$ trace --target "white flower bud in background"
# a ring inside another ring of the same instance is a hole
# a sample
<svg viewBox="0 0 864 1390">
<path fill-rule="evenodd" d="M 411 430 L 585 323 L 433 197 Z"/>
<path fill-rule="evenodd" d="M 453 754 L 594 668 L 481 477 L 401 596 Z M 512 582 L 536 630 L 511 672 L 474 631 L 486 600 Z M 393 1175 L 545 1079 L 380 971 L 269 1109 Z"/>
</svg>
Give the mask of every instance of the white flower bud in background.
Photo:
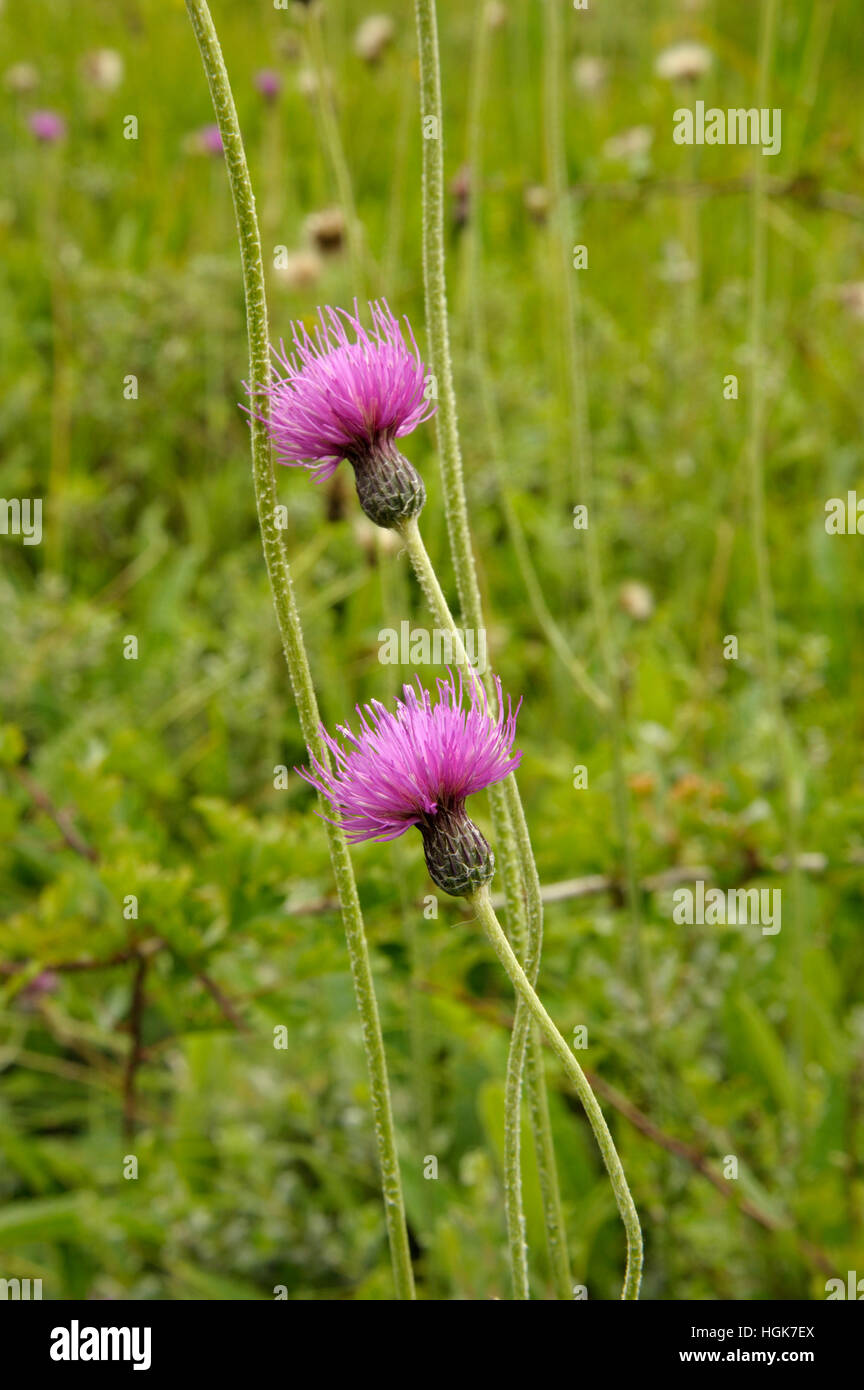
<svg viewBox="0 0 864 1390">
<path fill-rule="evenodd" d="M 354 35 L 354 48 L 358 56 L 371 65 L 379 62 L 388 46 L 392 43 L 395 33 L 395 23 L 389 15 L 378 14 L 367 17 L 359 26 Z"/>
<path fill-rule="evenodd" d="M 864 320 L 864 281 L 859 281 L 838 285 L 834 291 L 836 297 L 853 319 Z"/>
<path fill-rule="evenodd" d="M 323 263 L 320 256 L 312 249 L 300 249 L 287 256 L 284 263 L 275 268 L 274 275 L 278 283 L 288 289 L 297 290 L 308 288 L 316 284 L 320 278 L 323 270 Z"/>
<path fill-rule="evenodd" d="M 90 51 L 85 55 L 81 65 L 82 78 L 88 84 L 100 90 L 109 92 L 117 89 L 123 81 L 125 68 L 122 56 L 115 50 L 104 48 Z"/>
<path fill-rule="evenodd" d="M 618 597 L 619 605 L 623 612 L 635 621 L 642 622 L 647 621 L 652 615 L 654 611 L 654 598 L 650 589 L 644 584 L 638 581 L 627 581 L 620 586 Z"/>
<path fill-rule="evenodd" d="M 640 124 L 606 140 L 603 147 L 603 157 L 612 160 L 637 160 L 647 155 L 653 143 L 654 133 L 651 127 Z"/>
<path fill-rule="evenodd" d="M 680 42 L 662 51 L 655 62 L 655 71 L 658 76 L 669 81 L 695 81 L 707 74 L 713 64 L 713 55 L 705 45 L 694 42 Z"/>
<path fill-rule="evenodd" d="M 545 223 L 548 214 L 550 200 L 548 191 L 543 185 L 530 185 L 524 190 L 523 201 L 525 208 L 531 218 L 538 223 Z"/>
<path fill-rule="evenodd" d="M 8 90 L 16 94 L 25 95 L 34 91 L 39 87 L 40 79 L 38 70 L 32 63 L 21 62 L 9 67 L 4 76 L 4 84 Z"/>
<path fill-rule="evenodd" d="M 484 19 L 487 29 L 494 31 L 502 29 L 507 23 L 509 16 L 506 6 L 498 0 L 488 0 L 484 10 Z"/>
<path fill-rule="evenodd" d="M 602 59 L 588 55 L 584 55 L 574 61 L 572 70 L 573 80 L 577 88 L 585 95 L 596 95 L 605 85 L 608 74 L 608 64 Z"/>
</svg>

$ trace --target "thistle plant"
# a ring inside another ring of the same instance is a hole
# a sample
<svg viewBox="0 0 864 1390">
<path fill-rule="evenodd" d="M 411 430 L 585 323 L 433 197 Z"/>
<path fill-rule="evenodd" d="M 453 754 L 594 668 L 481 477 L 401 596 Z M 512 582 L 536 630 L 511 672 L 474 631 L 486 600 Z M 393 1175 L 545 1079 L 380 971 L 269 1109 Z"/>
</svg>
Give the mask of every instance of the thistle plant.
<svg viewBox="0 0 864 1390">
<path fill-rule="evenodd" d="M 414 1299 L 414 1286 L 383 1037 L 358 892 L 345 839 L 337 825 L 328 823 L 329 849 L 345 932 L 356 1002 L 360 1013 L 381 1179 L 384 1208 L 396 1293 L 400 1299 Z M 267 305 L 259 228 L 241 133 L 224 59 L 206 0 L 186 0 L 187 9 L 200 49 L 223 144 L 236 217 L 244 283 L 250 362 L 248 389 L 253 398 L 265 403 L 269 399 L 270 373 Z M 257 513 L 278 626 L 304 738 L 324 764 L 328 753 L 320 741 L 317 701 L 281 531 L 276 524 L 276 492 L 266 415 L 258 410 L 251 419 L 252 467 Z"/>
<path fill-rule="evenodd" d="M 437 420 L 442 484 L 449 542 L 463 623 L 476 631 L 484 627 L 483 606 L 474 557 L 461 451 L 455 385 L 450 349 L 446 270 L 442 94 L 435 0 L 415 0 L 420 76 L 421 118 L 431 137 L 422 141 L 422 244 L 425 299 L 431 361 L 440 394 L 440 409 Z M 560 1297 L 567 1296 L 570 1280 L 566 1238 L 555 1160 L 538 1029 L 527 1026 L 524 1006 L 518 1004 L 508 1064 L 505 1128 L 505 1178 L 511 1268 L 515 1297 L 529 1297 L 521 1192 L 520 1154 L 522 1077 L 527 1055 L 528 1089 L 550 1261 Z M 510 930 L 531 976 L 537 977 L 542 949 L 543 904 L 530 835 L 516 780 L 511 775 L 489 795 L 499 849 Z M 406 537 L 418 575 L 432 569 L 416 533 Z M 424 586 L 433 611 L 450 612 L 431 580 Z"/>
<path fill-rule="evenodd" d="M 494 857 L 482 833 L 465 811 L 467 796 L 499 782 L 518 766 L 521 754 L 513 751 L 517 716 L 508 700 L 505 718 L 500 682 L 496 682 L 498 714 L 493 716 L 477 681 L 472 688 L 469 709 L 464 708 L 464 686 L 439 680 L 437 704 L 417 679 L 417 687 L 405 686 L 393 713 L 377 702 L 358 709 L 359 733 L 340 725 L 341 743 L 321 727 L 321 737 L 333 756 L 335 771 L 311 754 L 311 769 L 302 773 L 334 809 L 341 830 L 351 842 L 395 839 L 415 825 L 422 835 L 427 866 L 434 883 L 452 896 L 463 896 L 476 915 L 518 996 L 563 1066 L 582 1103 L 600 1148 L 627 1236 L 627 1261 L 622 1299 L 638 1298 L 642 1257 L 641 1233 L 637 1213 L 612 1136 L 588 1081 L 517 958 L 492 906 L 488 885 L 494 873 Z"/>
<path fill-rule="evenodd" d="M 342 727 L 340 744 L 321 724 L 281 536 L 275 525 L 275 492 L 271 448 L 284 465 L 306 467 L 320 483 L 346 461 L 353 467 L 360 506 L 375 524 L 400 533 L 432 612 L 453 635 L 457 664 L 469 666 L 464 646 L 416 524 L 426 496 L 421 477 L 396 444 L 435 412 L 425 393 L 426 373 L 407 320 L 409 344 L 386 302 L 370 303 L 371 331 L 364 328 L 357 313 L 327 307 L 312 335 L 303 324 L 292 325 L 291 348 L 270 349 L 259 235 L 240 132 L 218 41 L 204 0 L 187 0 L 211 89 L 235 204 L 245 282 L 250 348 L 249 398 L 256 500 L 275 606 L 311 763 L 304 776 L 320 792 L 366 1046 L 394 1272 L 399 1296 L 414 1296 L 386 1066 L 360 907 L 346 842 L 397 838 L 414 824 L 422 835 L 427 866 L 437 887 L 470 903 L 516 989 L 518 1005 L 507 1083 L 507 1171 L 508 1229 L 516 1297 L 528 1297 L 517 1142 L 522 1074 L 527 1047 L 534 1057 L 529 1072 L 550 1251 L 565 1245 L 538 1038 L 525 1021 L 530 1017 L 560 1059 L 586 1110 L 610 1177 L 627 1235 L 627 1266 L 622 1297 L 638 1298 L 642 1256 L 640 1225 L 614 1143 L 586 1078 L 534 990 L 542 931 L 541 894 L 525 818 L 513 775 L 520 758 L 513 750 L 517 712 L 503 700 L 499 679 L 471 677 L 466 710 L 463 678 L 439 681 L 437 704 L 422 686 L 406 686 L 393 714 L 376 702 L 358 710 L 359 733 Z M 463 610 L 481 618 L 458 450 L 449 355 L 445 342 L 444 367 L 448 511 Z M 491 848 L 465 808 L 469 795 L 489 787 L 508 910 L 524 969 L 496 918 L 488 891 L 496 863 Z M 443 287 L 433 306 L 439 334 L 447 319 Z"/>
<path fill-rule="evenodd" d="M 357 315 L 329 307 L 320 311 L 314 340 L 303 325 L 293 325 L 294 354 L 288 354 L 283 344 L 272 352 L 283 371 L 268 385 L 266 413 L 251 412 L 266 429 L 282 464 L 307 467 L 317 482 L 330 477 L 344 459 L 353 466 L 360 505 L 374 523 L 399 531 L 435 620 L 452 635 L 455 660 L 462 669 L 471 669 L 465 646 L 420 533 L 417 519 L 426 498 L 422 479 L 394 444 L 428 418 L 435 408 L 424 398 L 425 371 L 409 325 L 411 353 L 387 304 L 372 303 L 373 334 L 366 333 Z M 309 781 L 348 817 L 338 822 L 351 841 L 394 838 L 414 823 L 421 829 L 429 874 L 443 890 L 457 897 L 481 890 L 492 877 L 495 861 L 484 837 L 464 813 L 464 800 L 471 790 L 511 788 L 493 801 L 493 819 L 501 844 L 506 897 L 531 987 L 538 971 L 542 925 L 539 889 L 528 833 L 513 775 L 519 760 L 506 762 L 498 773 L 463 789 L 463 764 L 444 768 L 440 746 L 422 736 L 428 718 L 442 725 L 461 710 L 463 686 L 457 695 L 452 681 L 439 687 L 440 700 L 433 717 L 427 696 L 407 688 L 394 716 L 385 717 L 377 703 L 361 716 L 361 735 L 343 732 L 355 745 L 348 778 L 348 754 L 321 730 L 320 737 L 338 767 L 334 775 L 312 751 Z M 529 1047 L 535 1052 L 529 1074 L 539 1156 L 547 1187 L 544 1197 L 550 1252 L 567 1260 L 539 1044 L 529 1026 L 533 1012 L 520 992 L 508 1071 L 506 1169 L 508 1231 L 516 1297 L 528 1298 L 518 1145 L 522 1076 Z M 628 1297 L 637 1296 L 641 1266 L 641 1233 L 628 1208 Z M 489 694 L 471 672 L 471 713 L 466 726 L 477 730 L 477 716 L 489 723 Z M 505 719 L 499 679 L 491 677 L 491 696 L 496 700 L 498 732 L 511 728 L 512 712 Z M 422 776 L 409 756 L 420 749 L 429 757 Z"/>
</svg>

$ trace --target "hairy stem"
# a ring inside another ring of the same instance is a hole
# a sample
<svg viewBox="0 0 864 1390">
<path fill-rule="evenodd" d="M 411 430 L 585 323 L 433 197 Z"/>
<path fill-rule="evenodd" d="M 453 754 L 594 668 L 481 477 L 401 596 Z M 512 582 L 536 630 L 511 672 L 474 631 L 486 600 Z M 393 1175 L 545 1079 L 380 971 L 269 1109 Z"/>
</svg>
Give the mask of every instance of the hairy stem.
<svg viewBox="0 0 864 1390">
<path fill-rule="evenodd" d="M 437 422 L 448 535 L 464 623 L 479 632 L 484 626 L 482 601 L 473 554 L 464 483 L 448 325 L 444 225 L 443 118 L 435 0 L 414 0 L 418 38 L 423 129 L 423 257 L 425 300 L 432 369 L 437 381 L 439 406 Z M 508 905 L 508 916 L 517 942 L 542 929 L 543 911 L 538 877 L 516 780 L 512 775 L 491 791 L 490 800 Z M 508 1232 L 515 1288 L 526 1286 L 525 1249 L 521 1233 L 521 1178 L 518 1149 L 520 1127 L 510 1116 L 504 1179 L 508 1187 Z M 549 1252 L 567 1250 L 555 1168 L 540 1164 Z M 521 1044 L 517 1035 L 509 1065 L 512 1071 L 518 1064 Z M 551 1132 L 542 1141 L 545 1154 L 552 1154 Z M 486 689 L 495 698 L 492 677 L 487 674 Z M 532 1107 L 532 1115 L 548 1114 L 548 1107 Z M 515 1086 L 510 1092 L 511 1103 L 522 1095 Z M 540 935 L 533 943 L 539 965 Z M 542 1068 L 531 1069 L 535 1081 L 542 1076 Z M 524 832 L 517 840 L 516 831 L 521 823 Z"/>
<path fill-rule="evenodd" d="M 527 1254 L 521 1196 L 520 1113 L 526 1046 L 532 1058 L 529 1068 L 529 1098 L 546 1224 L 547 1246 L 558 1298 L 571 1298 L 571 1276 L 547 1098 L 533 1093 L 538 1085 L 545 1088 L 539 1038 L 520 997 L 508 1057 L 505 1096 L 505 1207 L 514 1298 L 528 1298 Z M 508 918 L 533 984 L 539 971 L 543 926 L 541 887 L 530 843 L 529 832 L 514 775 L 489 789 L 496 836 L 502 837 L 507 853 L 501 854 L 501 837 L 495 847 L 501 861 Z M 452 633 L 453 655 L 458 666 L 471 667 L 460 631 L 455 623 L 414 517 L 397 528 L 405 544 L 412 566 L 438 625 Z"/>
<path fill-rule="evenodd" d="M 627 1246 L 627 1264 L 621 1298 L 625 1300 L 638 1300 L 642 1268 L 643 1250 L 640 1223 L 619 1157 L 603 1114 L 585 1075 L 564 1038 L 543 1005 L 516 957 L 492 907 L 487 884 L 465 899 L 477 915 L 497 956 L 507 972 L 516 991 L 561 1063 L 578 1096 L 590 1123 L 608 1173 L 626 1234 Z"/>
<path fill-rule="evenodd" d="M 329 821 L 324 821 L 347 943 L 352 979 L 361 1022 L 381 1176 L 385 1214 L 397 1297 L 406 1300 L 415 1296 L 383 1039 L 358 893 L 348 849 L 342 832 Z M 242 138 L 223 56 L 206 0 L 186 0 L 187 9 L 200 50 L 223 143 L 236 217 L 243 273 L 250 357 L 250 390 L 255 394 L 260 414 L 264 414 L 270 375 L 269 338 L 265 286 L 259 229 Z M 282 536 L 276 524 L 277 497 L 268 432 L 263 420 L 251 418 L 253 482 L 264 553 L 282 643 L 303 735 L 311 753 L 326 766 L 327 753 L 321 738 L 318 707 Z"/>
</svg>

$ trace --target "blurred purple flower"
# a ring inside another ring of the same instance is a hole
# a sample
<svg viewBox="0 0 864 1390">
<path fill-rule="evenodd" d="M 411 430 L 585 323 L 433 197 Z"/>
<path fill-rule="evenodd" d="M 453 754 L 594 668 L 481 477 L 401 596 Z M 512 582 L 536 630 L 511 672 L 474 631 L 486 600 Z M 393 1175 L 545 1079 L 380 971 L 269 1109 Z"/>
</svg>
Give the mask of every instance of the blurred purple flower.
<svg viewBox="0 0 864 1390">
<path fill-rule="evenodd" d="M 208 154 L 219 155 L 224 152 L 224 145 L 218 125 L 212 122 L 200 130 L 199 134 L 200 144 L 203 151 Z"/>
<path fill-rule="evenodd" d="M 56 972 L 49 970 L 44 970 L 32 979 L 26 988 L 29 993 L 35 995 L 54 993 L 59 988 L 60 978 Z"/>
<path fill-rule="evenodd" d="M 35 111 L 28 117 L 28 125 L 31 132 L 40 142 L 52 144 L 61 141 L 66 135 L 66 123 L 63 117 L 54 111 L 44 109 Z"/>
<path fill-rule="evenodd" d="M 269 102 L 274 102 L 279 95 L 282 87 L 282 76 L 273 69 L 261 69 L 254 75 L 254 84 L 259 93 Z"/>
</svg>

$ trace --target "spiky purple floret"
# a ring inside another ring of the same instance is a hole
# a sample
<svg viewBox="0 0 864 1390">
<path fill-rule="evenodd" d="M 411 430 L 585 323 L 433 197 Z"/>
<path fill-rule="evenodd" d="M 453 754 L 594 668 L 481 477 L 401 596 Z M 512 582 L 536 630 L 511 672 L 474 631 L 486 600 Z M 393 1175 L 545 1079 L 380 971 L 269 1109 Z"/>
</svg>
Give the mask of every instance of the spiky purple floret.
<svg viewBox="0 0 864 1390">
<path fill-rule="evenodd" d="M 371 303 L 372 330 L 368 333 L 355 313 L 329 307 L 319 310 L 319 323 L 312 337 L 302 323 L 292 323 L 293 352 L 288 351 L 283 340 L 273 353 L 277 368 L 269 392 L 269 418 L 265 420 L 281 464 L 307 466 L 319 482 L 330 478 L 342 459 L 360 460 L 371 451 L 408 434 L 434 413 L 434 403 L 424 399 L 425 371 L 409 322 L 405 320 L 411 350 L 403 338 L 402 328 L 384 301 Z"/>
<path fill-rule="evenodd" d="M 357 709 L 361 728 L 357 736 L 346 726 L 336 726 L 345 744 L 338 743 L 322 726 L 321 733 L 335 764 L 331 772 L 310 755 L 312 771 L 296 769 L 328 799 L 349 841 L 392 840 L 411 827 L 428 821 L 440 811 L 460 808 L 469 795 L 499 781 L 520 765 L 521 752 L 513 752 L 517 716 L 508 697 L 505 707 L 497 677 L 498 715 L 493 717 L 480 681 L 472 677 L 468 708 L 464 708 L 461 674 L 457 685 L 451 673 L 450 680 L 437 680 L 438 702 L 420 684 L 403 686 L 404 701 L 397 698 L 393 714 L 377 701 Z"/>
</svg>

